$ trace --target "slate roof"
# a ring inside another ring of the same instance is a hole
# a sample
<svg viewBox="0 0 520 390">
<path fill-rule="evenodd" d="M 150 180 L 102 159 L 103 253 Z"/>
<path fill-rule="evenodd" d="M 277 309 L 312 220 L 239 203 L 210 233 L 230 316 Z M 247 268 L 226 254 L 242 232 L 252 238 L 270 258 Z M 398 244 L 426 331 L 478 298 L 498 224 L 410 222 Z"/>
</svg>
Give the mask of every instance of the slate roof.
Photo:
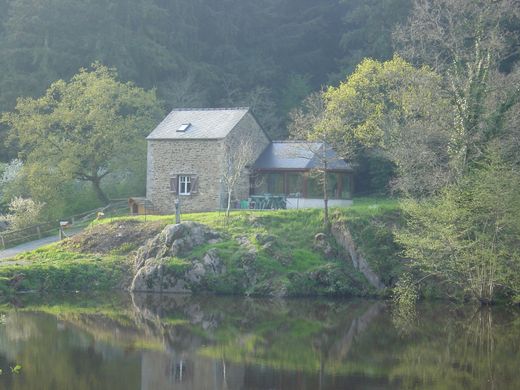
<svg viewBox="0 0 520 390">
<path fill-rule="evenodd" d="M 270 170 L 289 170 L 293 169 L 302 170 L 308 170 L 323 167 L 323 162 L 319 157 L 326 147 L 325 154 L 329 170 L 339 170 L 352 171 L 351 165 L 341 159 L 335 151 L 331 148 L 322 143 L 301 141 L 273 141 L 259 157 L 253 165 L 253 169 Z"/>
<path fill-rule="evenodd" d="M 175 109 L 148 135 L 147 140 L 208 139 L 220 139 L 225 138 L 228 134 L 248 112 L 250 108 L 244 107 L 237 108 L 204 108 L 182 109 Z M 190 124 L 186 131 L 181 132 L 177 131 L 183 124 Z"/>
</svg>

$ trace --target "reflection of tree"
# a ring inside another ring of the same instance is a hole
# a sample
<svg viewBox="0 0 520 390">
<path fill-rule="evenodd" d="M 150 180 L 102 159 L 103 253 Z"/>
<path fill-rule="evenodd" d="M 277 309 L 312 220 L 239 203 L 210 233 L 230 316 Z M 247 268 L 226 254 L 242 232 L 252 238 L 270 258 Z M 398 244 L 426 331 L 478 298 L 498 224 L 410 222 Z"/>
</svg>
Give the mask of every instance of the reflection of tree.
<svg viewBox="0 0 520 390">
<path fill-rule="evenodd" d="M 439 310 L 419 311 L 420 324 L 415 328 L 415 333 L 412 337 L 403 339 L 403 344 L 407 346 L 397 354 L 400 363 L 390 370 L 390 379 L 401 382 L 404 389 L 420 389 L 424 388 L 435 389 L 457 388 L 474 389 L 486 388 L 493 389 L 520 388 L 520 380 L 518 373 L 520 350 L 520 320 L 517 315 L 513 320 L 504 318 L 503 313 L 496 314 L 489 308 L 479 309 L 474 315 L 467 310 L 462 310 L 455 313 L 446 313 L 444 307 Z M 495 317 L 501 317 L 497 324 L 493 322 Z"/>
<path fill-rule="evenodd" d="M 477 311 L 452 309 L 444 305 L 418 306 L 416 321 L 408 325 L 408 333 L 399 332 L 385 304 L 362 301 L 290 300 L 256 300 L 231 297 L 220 298 L 204 296 L 154 295 L 133 295 L 132 302 L 115 300 L 110 304 L 77 301 L 73 305 L 33 306 L 8 316 L 17 316 L 16 323 L 8 319 L 6 327 L 0 326 L 0 366 L 19 362 L 23 367 L 23 383 L 7 388 L 76 389 L 105 388 L 116 380 L 112 388 L 133 388 L 140 380 L 142 389 L 170 388 L 183 389 L 216 388 L 278 388 L 280 383 L 287 383 L 287 388 L 304 385 L 312 389 L 343 388 L 362 382 L 366 389 L 372 384 L 380 388 L 520 388 L 517 366 L 520 361 L 520 316 L 490 309 Z M 21 331 L 26 337 L 7 338 L 8 326 L 38 330 L 34 332 Z M 0 377 L 0 388 L 9 381 L 17 378 Z M 53 315 L 37 313 L 39 309 Z"/>
<path fill-rule="evenodd" d="M 67 327 L 60 327 L 56 317 L 39 313 L 21 312 L 16 315 L 18 325 L 24 324 L 23 328 L 39 330 L 29 334 L 27 338 L 10 339 L 5 335 L 12 332 L 8 321 L 5 331 L 0 328 L 0 356 L 6 351 L 8 358 L 7 367 L 3 366 L 4 374 L 0 378 L 0 388 L 9 381 L 8 388 L 13 390 L 42 389 L 68 389 L 83 390 L 107 388 L 108 383 L 113 390 L 135 388 L 134 384 L 138 379 L 138 357 L 125 357 L 122 353 L 116 354 L 117 349 L 109 348 L 105 345 L 96 345 L 91 335 Z M 14 363 L 20 364 L 23 368 L 19 376 L 9 376 L 9 366 Z"/>
</svg>

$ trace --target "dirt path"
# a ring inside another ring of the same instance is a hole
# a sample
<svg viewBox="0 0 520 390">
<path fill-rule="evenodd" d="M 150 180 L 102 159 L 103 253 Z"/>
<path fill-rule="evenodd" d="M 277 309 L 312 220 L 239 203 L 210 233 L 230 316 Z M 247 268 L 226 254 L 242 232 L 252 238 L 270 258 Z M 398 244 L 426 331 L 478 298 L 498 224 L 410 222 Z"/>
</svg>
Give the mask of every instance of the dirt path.
<svg viewBox="0 0 520 390">
<path fill-rule="evenodd" d="M 43 246 L 59 241 L 58 234 L 52 236 L 29 242 L 4 250 L 0 250 L 0 266 L 5 265 L 11 263 L 11 261 L 5 261 L 21 253 L 37 249 Z M 67 231 L 67 236 L 71 236 L 76 234 L 82 231 L 83 229 L 80 228 L 76 229 L 72 229 Z"/>
</svg>

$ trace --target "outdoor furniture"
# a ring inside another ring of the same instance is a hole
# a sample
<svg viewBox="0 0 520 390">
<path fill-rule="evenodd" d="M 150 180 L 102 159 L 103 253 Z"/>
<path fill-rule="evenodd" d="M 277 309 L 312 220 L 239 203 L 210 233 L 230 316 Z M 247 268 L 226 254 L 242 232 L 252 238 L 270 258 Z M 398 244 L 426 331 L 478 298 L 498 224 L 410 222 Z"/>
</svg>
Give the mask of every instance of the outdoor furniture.
<svg viewBox="0 0 520 390">
<path fill-rule="evenodd" d="M 251 204 L 254 204 L 254 208 L 259 210 L 280 209 L 286 209 L 286 198 L 282 195 L 277 195 L 265 194 L 263 195 L 252 195 L 250 199 L 251 199 Z"/>
</svg>

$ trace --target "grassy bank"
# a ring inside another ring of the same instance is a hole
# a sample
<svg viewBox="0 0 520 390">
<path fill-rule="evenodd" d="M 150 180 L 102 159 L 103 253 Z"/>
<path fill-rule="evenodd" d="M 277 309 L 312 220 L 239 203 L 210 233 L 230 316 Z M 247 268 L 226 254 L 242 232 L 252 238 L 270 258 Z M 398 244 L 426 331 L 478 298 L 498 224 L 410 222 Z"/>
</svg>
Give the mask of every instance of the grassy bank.
<svg viewBox="0 0 520 390">
<path fill-rule="evenodd" d="M 334 220 L 346 224 L 360 253 L 367 261 L 373 270 L 381 279 L 385 285 L 392 286 L 396 281 L 403 268 L 403 260 L 401 256 L 402 249 L 394 242 L 394 231 L 404 222 L 397 201 L 385 199 L 372 199 L 368 198 L 358 200 L 353 208 L 338 210 L 334 213 Z"/>
<path fill-rule="evenodd" d="M 166 266 L 180 268 L 214 248 L 226 264 L 226 274 L 206 279 L 200 290 L 226 294 L 303 296 L 308 295 L 347 296 L 368 296 L 376 294 L 364 278 L 352 265 L 348 255 L 327 235 L 328 250 L 315 246 L 314 236 L 323 231 L 321 210 L 283 210 L 258 212 L 234 212 L 228 220 L 220 213 L 203 213 L 183 215 L 183 220 L 204 223 L 222 235 L 220 242 L 202 245 L 180 257 L 171 259 Z M 120 289 L 127 287 L 132 276 L 132 253 L 149 238 L 161 231 L 164 226 L 173 223 L 173 216 L 146 216 L 146 223 L 143 217 L 124 217 L 95 222 L 85 233 L 71 240 L 51 245 L 19 256 L 7 265 L 0 266 L 0 291 L 7 293 L 30 290 L 44 291 L 59 290 L 67 291 Z M 399 221 L 397 203 L 392 201 L 360 200 L 351 208 L 333 210 L 334 219 L 347 224 L 365 257 L 385 282 L 391 283 L 398 269 L 397 249 L 391 240 L 392 226 Z"/>
</svg>

